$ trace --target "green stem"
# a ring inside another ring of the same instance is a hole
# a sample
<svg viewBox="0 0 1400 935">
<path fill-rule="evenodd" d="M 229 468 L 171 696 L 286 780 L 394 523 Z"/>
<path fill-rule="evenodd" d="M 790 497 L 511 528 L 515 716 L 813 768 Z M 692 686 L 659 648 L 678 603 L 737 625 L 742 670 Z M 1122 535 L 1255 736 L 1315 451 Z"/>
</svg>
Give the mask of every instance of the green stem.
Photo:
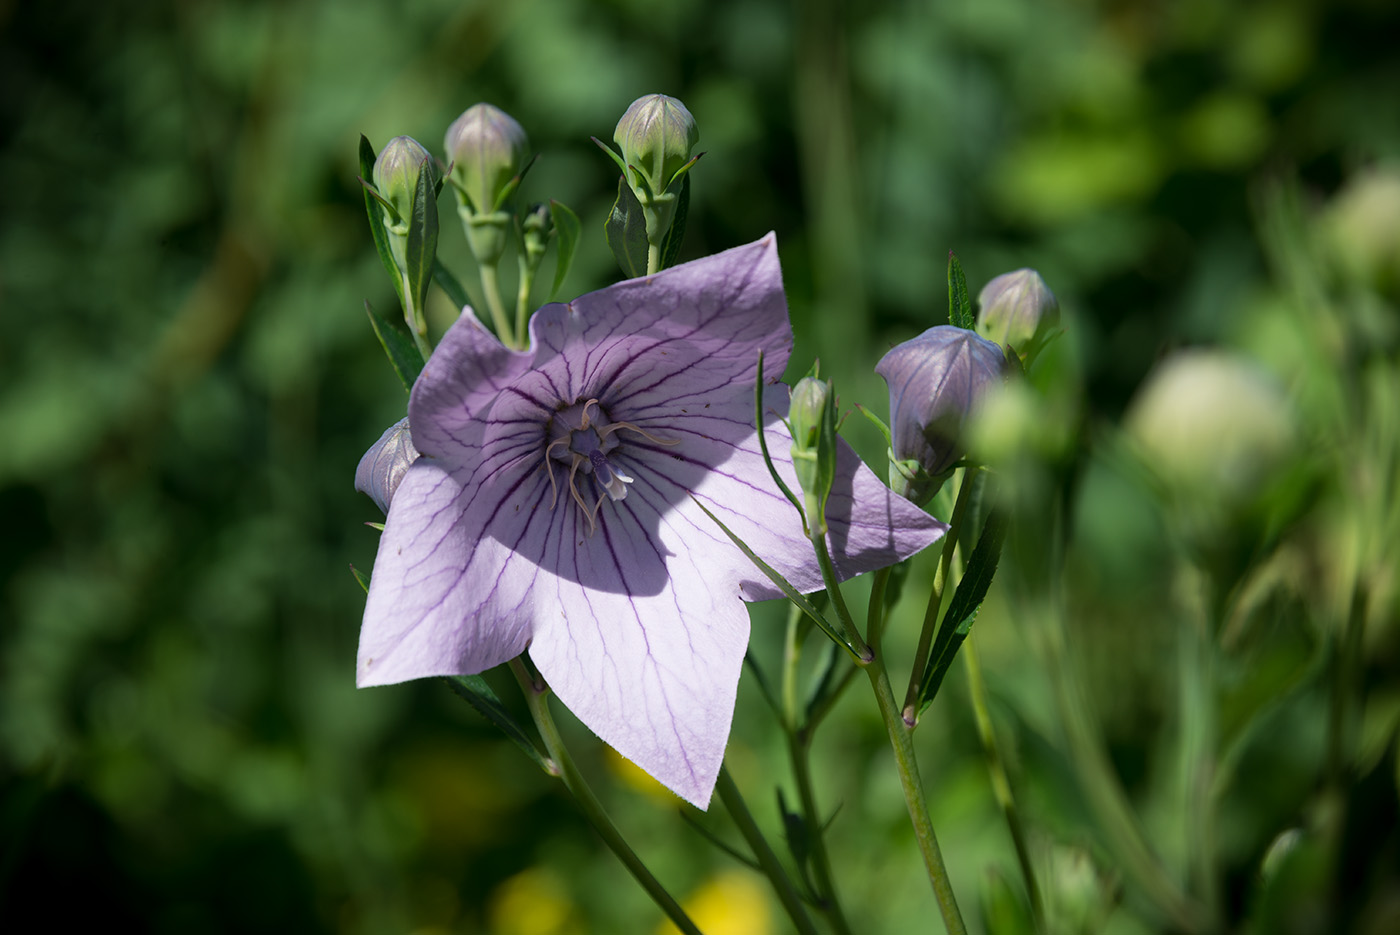
<svg viewBox="0 0 1400 935">
<path fill-rule="evenodd" d="M 895 700 L 881 652 L 876 651 L 866 669 L 891 742 L 902 787 L 916 838 L 947 932 L 951 935 L 966 935 L 966 930 L 941 853 L 923 795 L 912 739 L 912 733 Z"/>
<path fill-rule="evenodd" d="M 512 330 L 500 293 L 498 274 L 498 263 L 480 263 L 479 268 L 485 298 L 497 336 L 502 343 L 511 348 L 518 349 L 519 345 Z"/>
<path fill-rule="evenodd" d="M 678 903 L 651 873 L 623 838 L 575 765 L 554 722 L 548 706 L 549 687 L 528 672 L 518 656 L 509 664 L 522 688 L 530 711 L 551 758 L 558 769 L 558 774 L 595 830 L 657 905 L 680 931 L 689 935 L 703 935 Z"/>
<path fill-rule="evenodd" d="M 845 632 L 851 642 L 852 648 L 861 661 L 868 661 L 872 654 L 870 648 L 861 637 L 843 597 L 824 536 L 820 534 L 812 534 L 811 539 L 821 572 L 825 587 Z"/>
<path fill-rule="evenodd" d="M 401 279 L 405 319 L 417 347 L 425 362 L 431 356 L 432 348 L 427 339 L 426 332 L 426 321 L 421 309 L 416 308 L 409 288 L 408 279 L 406 273 L 401 273 Z"/>
<path fill-rule="evenodd" d="M 660 243 L 649 241 L 648 252 L 648 256 L 647 275 L 653 275 L 661 270 L 662 252 Z"/>
<path fill-rule="evenodd" d="M 835 889 L 829 857 L 825 844 L 824 823 L 817 805 L 811 779 L 810 758 L 811 735 L 805 731 L 787 731 L 789 754 L 797 784 L 805 821 L 809 830 L 809 840 L 815 883 L 821 907 L 835 931 L 841 935 L 850 935 L 851 930 Z"/>
<path fill-rule="evenodd" d="M 927 604 L 904 702 L 903 715 L 905 722 L 912 727 L 918 722 L 918 695 L 934 637 L 951 564 L 957 545 L 960 531 L 975 476 L 975 469 L 963 468 L 959 480 L 959 490 L 948 530 L 945 534 L 943 547 L 932 590 Z"/>
<path fill-rule="evenodd" d="M 780 901 L 799 932 L 805 935 L 817 935 L 817 931 L 792 882 L 754 820 L 726 767 L 721 766 L 716 788 L 721 800 L 733 819 L 741 834 L 749 844 L 760 865 L 772 884 Z"/>
<path fill-rule="evenodd" d="M 529 312 L 530 295 L 533 283 L 534 272 L 521 264 L 516 306 L 515 335 L 519 342 L 519 346 L 523 348 L 528 342 L 527 324 Z"/>
<path fill-rule="evenodd" d="M 1047 932 L 1042 896 L 1035 876 L 1024 829 L 1020 820 L 987 705 L 987 695 L 974 638 L 969 637 L 962 650 L 968 675 L 968 684 L 976 723 L 986 759 L 994 794 L 1001 809 L 1010 833 L 1030 901 L 1036 932 Z"/>
</svg>

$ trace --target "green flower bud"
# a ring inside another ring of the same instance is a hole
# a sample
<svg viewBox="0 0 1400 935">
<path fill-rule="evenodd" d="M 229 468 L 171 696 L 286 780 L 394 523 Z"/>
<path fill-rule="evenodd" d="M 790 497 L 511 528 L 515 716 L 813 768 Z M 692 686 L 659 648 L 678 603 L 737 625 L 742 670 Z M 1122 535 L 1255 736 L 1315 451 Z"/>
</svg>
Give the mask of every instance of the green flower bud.
<svg viewBox="0 0 1400 935">
<path fill-rule="evenodd" d="M 691 159 L 691 151 L 698 142 L 699 134 L 694 118 L 682 102 L 675 98 L 660 94 L 651 94 L 638 99 L 631 104 L 617 125 L 613 140 L 620 148 L 624 162 L 639 172 L 653 195 L 661 195 L 666 191 L 677 174 Z"/>
<path fill-rule="evenodd" d="M 1294 451 L 1295 427 L 1293 413 L 1280 385 L 1250 361 L 1222 351 L 1192 350 L 1180 352 L 1165 361 L 1149 379 L 1127 414 L 1126 429 L 1149 467 L 1174 493 L 1200 504 L 1242 505 L 1259 494 Z"/>
<path fill-rule="evenodd" d="M 408 136 L 399 136 L 386 143 L 377 158 L 373 168 L 373 182 L 378 193 L 393 207 L 396 217 L 385 211 L 385 225 L 394 232 L 401 226 L 405 237 L 408 223 L 413 214 L 413 205 L 421 174 L 427 170 L 434 188 L 440 176 L 437 162 L 421 144 Z"/>
<path fill-rule="evenodd" d="M 495 213 L 514 190 L 511 182 L 521 171 L 528 149 L 528 139 L 521 125 L 500 109 L 486 103 L 478 103 L 464 111 L 448 129 L 444 142 L 445 151 L 452 164 L 451 179 L 461 202 L 474 215 Z"/>
<path fill-rule="evenodd" d="M 549 240 L 554 230 L 553 216 L 548 203 L 537 203 L 530 208 L 521 219 L 521 234 L 524 247 L 523 261 L 528 269 L 533 270 L 538 267 L 547 249 Z"/>
<path fill-rule="evenodd" d="M 1060 311 L 1057 300 L 1040 275 L 1034 269 L 1024 268 L 995 277 L 982 290 L 979 297 L 978 333 L 997 344 L 1011 347 L 1024 359 L 1040 347 L 1058 323 Z"/>
<path fill-rule="evenodd" d="M 825 506 L 835 477 L 836 441 L 836 408 L 831 383 L 809 376 L 799 381 L 792 390 L 789 412 L 789 424 L 793 438 L 791 450 L 795 473 L 804 495 L 804 509 L 811 532 L 819 536 L 826 533 Z"/>
</svg>

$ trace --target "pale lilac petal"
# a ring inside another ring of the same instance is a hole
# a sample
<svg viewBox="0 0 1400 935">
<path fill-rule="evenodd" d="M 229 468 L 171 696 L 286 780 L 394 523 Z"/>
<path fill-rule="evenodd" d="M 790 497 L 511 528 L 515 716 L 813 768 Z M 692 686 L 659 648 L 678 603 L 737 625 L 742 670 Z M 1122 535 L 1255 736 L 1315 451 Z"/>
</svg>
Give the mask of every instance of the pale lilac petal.
<svg viewBox="0 0 1400 935">
<path fill-rule="evenodd" d="M 502 388 L 528 371 L 531 364 L 531 354 L 507 349 L 478 321 L 470 308 L 464 308 L 461 316 L 448 330 L 428 360 L 411 393 L 409 411 L 414 443 L 422 454 L 457 460 L 471 456 L 462 449 L 474 446 L 475 420 L 492 404 Z"/>
<path fill-rule="evenodd" d="M 358 655 L 357 682 L 360 686 L 389 684 L 420 677 L 481 672 L 521 654 L 529 639 L 531 588 L 537 569 L 496 541 L 481 535 L 480 517 L 468 509 L 476 491 L 464 487 L 462 480 L 434 459 L 420 458 L 405 476 L 393 500 L 372 573 Z"/>
<path fill-rule="evenodd" d="M 355 488 L 371 497 L 384 513 L 388 513 L 393 496 L 407 470 L 419 456 L 411 437 L 407 418 L 387 428 L 376 443 L 369 448 L 357 466 L 355 478 Z"/>
</svg>

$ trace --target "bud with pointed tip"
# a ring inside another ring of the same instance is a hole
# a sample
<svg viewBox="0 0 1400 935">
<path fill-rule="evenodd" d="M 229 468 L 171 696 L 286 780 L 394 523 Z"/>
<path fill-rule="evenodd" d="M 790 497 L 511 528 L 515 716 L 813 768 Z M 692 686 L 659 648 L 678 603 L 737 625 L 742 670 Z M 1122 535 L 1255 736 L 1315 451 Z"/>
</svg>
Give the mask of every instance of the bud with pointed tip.
<svg viewBox="0 0 1400 935">
<path fill-rule="evenodd" d="M 478 103 L 464 111 L 450 126 L 444 140 L 445 151 L 452 164 L 451 180 L 462 204 L 472 215 L 484 215 L 496 212 L 513 190 L 511 182 L 521 171 L 528 149 L 528 138 L 520 124 L 499 108 L 487 103 Z"/>
<path fill-rule="evenodd" d="M 875 368 L 889 386 L 891 403 L 891 487 L 913 502 L 923 504 L 933 497 L 964 455 L 964 428 L 969 416 L 988 389 L 1002 381 L 1007 361 L 1000 347 L 970 331 L 947 325 L 934 327 L 890 350 Z"/>
<path fill-rule="evenodd" d="M 413 213 L 413 202 L 419 186 L 420 175 L 427 171 L 435 188 L 440 176 L 437 162 L 423 146 L 409 136 L 398 136 L 386 143 L 376 159 L 373 170 L 373 182 L 378 193 L 392 206 L 398 217 L 394 218 L 385 211 L 385 225 L 391 229 L 400 224 L 406 226 Z"/>
<path fill-rule="evenodd" d="M 795 472 L 804 496 L 804 510 L 812 534 L 825 535 L 825 507 L 835 477 L 836 439 L 836 405 L 831 383 L 809 375 L 801 380 L 792 388 L 788 418 L 792 436 L 791 454 Z"/>
<path fill-rule="evenodd" d="M 978 334 L 1000 345 L 1011 347 L 1025 360 L 1042 346 L 1059 321 L 1059 303 L 1040 275 L 1034 269 L 1024 268 L 994 278 L 982 290 L 979 296 Z"/>
<path fill-rule="evenodd" d="M 619 146 L 625 163 L 638 171 L 654 195 L 661 195 L 667 190 L 676 175 L 691 159 L 691 152 L 699 139 L 698 128 L 692 115 L 680 100 L 659 93 L 643 96 L 632 103 L 618 123 L 614 135 L 614 142 Z"/>
</svg>

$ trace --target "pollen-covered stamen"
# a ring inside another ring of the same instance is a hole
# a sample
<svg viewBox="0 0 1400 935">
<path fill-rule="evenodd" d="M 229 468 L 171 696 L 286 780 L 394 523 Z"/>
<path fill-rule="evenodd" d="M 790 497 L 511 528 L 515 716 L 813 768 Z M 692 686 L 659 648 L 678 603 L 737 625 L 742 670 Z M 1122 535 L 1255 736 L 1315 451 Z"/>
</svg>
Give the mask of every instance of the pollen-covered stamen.
<svg viewBox="0 0 1400 935">
<path fill-rule="evenodd" d="M 554 509 L 559 497 L 559 486 L 555 479 L 553 461 L 568 467 L 568 493 L 589 519 L 591 529 L 604 496 L 615 501 L 625 499 L 629 487 L 635 480 L 616 461 L 623 440 L 617 434 L 623 430 L 632 432 L 656 444 L 673 445 L 679 441 L 659 438 L 629 422 L 613 422 L 597 400 L 593 398 L 562 408 L 553 415 L 547 429 L 548 442 L 545 449 L 545 468 L 550 480 L 552 494 L 550 508 Z M 591 506 L 587 504 L 576 483 L 578 474 L 593 476 L 597 494 Z"/>
</svg>

